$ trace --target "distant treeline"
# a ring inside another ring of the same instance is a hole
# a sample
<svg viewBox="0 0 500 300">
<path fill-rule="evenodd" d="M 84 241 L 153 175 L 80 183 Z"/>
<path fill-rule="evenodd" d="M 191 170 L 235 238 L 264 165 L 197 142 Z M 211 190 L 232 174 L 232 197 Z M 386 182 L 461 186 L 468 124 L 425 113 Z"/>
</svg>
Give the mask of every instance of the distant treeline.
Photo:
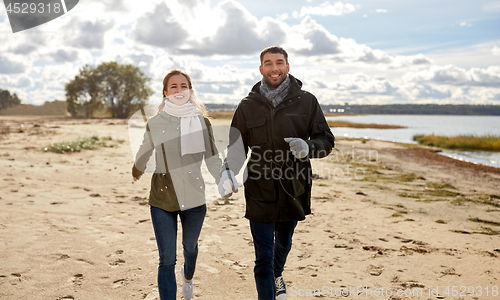
<svg viewBox="0 0 500 300">
<path fill-rule="evenodd" d="M 500 115 L 500 105 L 452 105 L 448 104 L 446 105 L 428 104 L 394 104 L 390 105 L 320 105 L 325 113 L 336 113 L 340 112 L 348 114 L 418 114 L 425 115 L 429 114 L 440 115 Z"/>
<path fill-rule="evenodd" d="M 62 101 L 56 100 L 51 102 L 46 102 L 42 105 L 38 106 L 26 104 L 20 104 L 4 109 L 0 109 L 0 115 L 42 115 L 61 116 L 65 116 L 67 113 L 67 101 Z"/>
</svg>

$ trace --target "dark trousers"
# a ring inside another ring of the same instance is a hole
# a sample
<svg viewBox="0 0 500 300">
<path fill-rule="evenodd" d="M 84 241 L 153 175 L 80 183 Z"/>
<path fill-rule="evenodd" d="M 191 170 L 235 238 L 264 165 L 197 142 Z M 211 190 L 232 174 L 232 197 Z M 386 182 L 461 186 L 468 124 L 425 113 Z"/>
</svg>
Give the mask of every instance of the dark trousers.
<svg viewBox="0 0 500 300">
<path fill-rule="evenodd" d="M 256 258 L 255 261 L 254 274 L 258 296 L 258 300 L 275 300 L 276 289 L 275 284 L 275 278 L 281 276 L 283 271 L 286 260 L 292 246 L 292 237 L 298 221 L 277 222 L 267 223 L 250 221 L 250 226 L 254 244 Z"/>
<path fill-rule="evenodd" d="M 182 228 L 182 239 L 184 259 L 184 269 L 186 279 L 191 279 L 194 275 L 198 251 L 198 240 L 206 213 L 206 205 L 203 205 L 182 211 L 168 212 L 156 207 L 151 207 L 151 213 L 152 221 L 159 253 L 158 283 L 158 287 L 161 300 L 176 300 L 177 287 L 175 275 L 176 254 L 177 230 L 177 224 L 178 216 L 180 217 Z"/>
</svg>

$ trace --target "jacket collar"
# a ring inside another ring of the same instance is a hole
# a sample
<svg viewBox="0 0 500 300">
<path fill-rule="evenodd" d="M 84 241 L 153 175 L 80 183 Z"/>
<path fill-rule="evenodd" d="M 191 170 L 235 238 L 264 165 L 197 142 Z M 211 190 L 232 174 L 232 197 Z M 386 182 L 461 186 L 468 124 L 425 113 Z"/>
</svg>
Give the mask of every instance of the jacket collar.
<svg viewBox="0 0 500 300">
<path fill-rule="evenodd" d="M 300 91 L 302 87 L 302 83 L 301 81 L 290 74 L 287 75 L 290 77 L 291 84 L 290 82 L 290 89 L 288 95 L 293 94 L 298 91 Z M 250 94 L 252 93 L 256 93 L 260 95 L 260 89 L 261 81 L 258 81 L 252 88 Z"/>
</svg>

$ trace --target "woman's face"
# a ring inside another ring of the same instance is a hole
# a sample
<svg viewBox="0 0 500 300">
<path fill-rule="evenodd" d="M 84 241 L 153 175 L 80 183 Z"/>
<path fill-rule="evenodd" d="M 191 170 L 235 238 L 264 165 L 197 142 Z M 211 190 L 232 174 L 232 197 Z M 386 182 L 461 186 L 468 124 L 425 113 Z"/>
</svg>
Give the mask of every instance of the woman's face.
<svg viewBox="0 0 500 300">
<path fill-rule="evenodd" d="M 187 79 L 184 75 L 178 74 L 179 75 L 174 75 L 167 81 L 166 91 L 164 91 L 164 95 L 167 97 L 169 101 L 177 105 L 182 105 L 186 103 L 190 98 L 190 93 L 189 84 Z"/>
</svg>

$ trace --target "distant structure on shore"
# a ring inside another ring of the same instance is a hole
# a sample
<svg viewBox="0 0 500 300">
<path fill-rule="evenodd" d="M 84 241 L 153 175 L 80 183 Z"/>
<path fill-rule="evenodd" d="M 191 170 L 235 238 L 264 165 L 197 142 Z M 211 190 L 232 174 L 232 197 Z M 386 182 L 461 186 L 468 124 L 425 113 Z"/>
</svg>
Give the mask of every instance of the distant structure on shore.
<svg viewBox="0 0 500 300">
<path fill-rule="evenodd" d="M 443 105 L 433 104 L 401 104 L 379 105 L 344 105 L 320 105 L 325 113 L 348 114 L 403 114 L 426 115 L 493 115 L 497 116 L 500 115 L 500 105 L 455 105 L 447 104 Z"/>
</svg>

